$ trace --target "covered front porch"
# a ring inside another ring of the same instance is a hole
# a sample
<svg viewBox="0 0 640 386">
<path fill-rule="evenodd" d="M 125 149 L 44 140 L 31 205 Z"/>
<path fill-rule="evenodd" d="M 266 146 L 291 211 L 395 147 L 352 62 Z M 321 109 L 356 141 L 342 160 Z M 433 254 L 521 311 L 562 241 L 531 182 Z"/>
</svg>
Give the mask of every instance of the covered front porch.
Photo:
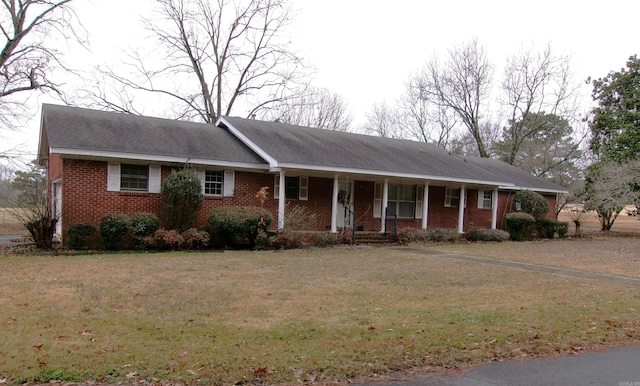
<svg viewBox="0 0 640 386">
<path fill-rule="evenodd" d="M 297 170 L 278 170 L 275 179 L 274 197 L 277 201 L 277 220 L 278 230 L 284 230 L 286 226 L 286 210 L 288 202 L 306 206 L 321 214 L 325 222 L 321 228 L 334 234 L 347 227 L 362 231 L 390 232 L 392 226 L 420 228 L 425 230 L 431 227 L 455 228 L 460 235 L 469 227 L 497 229 L 499 214 L 499 187 L 467 181 L 450 181 L 392 177 L 385 178 L 359 174 L 330 174 Z"/>
</svg>

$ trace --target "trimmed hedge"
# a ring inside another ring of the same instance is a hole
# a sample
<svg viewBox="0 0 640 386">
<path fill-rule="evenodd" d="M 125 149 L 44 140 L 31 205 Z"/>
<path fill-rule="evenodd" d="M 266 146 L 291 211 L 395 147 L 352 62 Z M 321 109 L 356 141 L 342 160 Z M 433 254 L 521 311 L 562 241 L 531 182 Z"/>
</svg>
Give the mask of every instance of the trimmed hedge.
<svg viewBox="0 0 640 386">
<path fill-rule="evenodd" d="M 209 216 L 208 221 L 214 243 L 222 247 L 248 247 L 253 248 L 256 243 L 256 238 L 258 235 L 258 228 L 265 233 L 273 221 L 272 215 L 266 210 L 260 207 L 246 206 L 241 207 L 229 206 L 222 206 L 212 210 Z"/>
<path fill-rule="evenodd" d="M 149 236 L 153 234 L 160 228 L 160 222 L 158 216 L 152 213 L 138 212 L 132 216 L 130 221 L 131 223 L 132 235 L 134 239 L 137 243 L 141 245 L 144 238 Z"/>
<path fill-rule="evenodd" d="M 465 233 L 465 238 L 470 241 L 482 241 L 503 242 L 509 240 L 510 236 L 508 232 L 499 229 L 495 229 L 477 228 L 469 231 Z"/>
<path fill-rule="evenodd" d="M 510 234 L 512 240 L 520 241 L 533 240 L 534 232 L 533 226 L 536 220 L 533 215 L 523 212 L 513 212 L 507 214 L 505 217 L 507 230 Z"/>
<path fill-rule="evenodd" d="M 547 238 L 551 239 L 555 238 L 556 233 L 559 238 L 565 238 L 568 232 L 568 228 L 569 226 L 568 222 L 562 222 L 557 220 L 543 219 L 536 219 L 534 226 L 538 237 L 541 238 Z"/>
<path fill-rule="evenodd" d="M 92 235 L 96 232 L 96 228 L 92 224 L 86 223 L 75 223 L 70 225 L 67 231 L 68 242 L 68 246 L 70 249 L 77 250 L 82 249 L 86 247 L 85 238 Z"/>
<path fill-rule="evenodd" d="M 123 214 L 119 214 L 115 215 L 111 215 L 105 216 L 100 219 L 100 232 L 104 249 L 115 250 L 122 248 L 122 241 L 124 237 L 130 229 L 130 221 L 129 217 Z"/>
<path fill-rule="evenodd" d="M 521 211 L 527 213 L 531 215 L 535 218 L 542 218 L 548 214 L 550 209 L 548 201 L 539 193 L 527 190 L 523 190 L 516 193 L 514 197 L 515 202 L 520 204 Z"/>
</svg>

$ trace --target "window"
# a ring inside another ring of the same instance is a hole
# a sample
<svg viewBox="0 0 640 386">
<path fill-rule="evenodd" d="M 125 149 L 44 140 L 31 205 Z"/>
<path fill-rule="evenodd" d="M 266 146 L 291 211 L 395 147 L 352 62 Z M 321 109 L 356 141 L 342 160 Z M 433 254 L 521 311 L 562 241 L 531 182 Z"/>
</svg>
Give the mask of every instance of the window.
<svg viewBox="0 0 640 386">
<path fill-rule="evenodd" d="M 141 191 L 145 192 L 148 190 L 149 170 L 148 166 L 144 165 L 139 165 L 121 164 L 120 183 L 120 190 L 125 191 Z"/>
<path fill-rule="evenodd" d="M 205 171 L 204 186 L 204 195 L 216 195 L 221 196 L 223 191 L 223 171 Z"/>
<path fill-rule="evenodd" d="M 299 196 L 299 178 L 297 177 L 285 177 L 285 198 L 289 200 L 298 200 Z"/>
<path fill-rule="evenodd" d="M 416 198 L 415 193 L 416 191 L 415 186 L 409 185 L 389 185 L 387 209 L 394 213 L 400 218 L 413 218 L 415 215 L 415 200 Z M 392 216 L 392 213 L 388 214 Z"/>
<path fill-rule="evenodd" d="M 196 170 L 201 183 L 202 189 L 202 193 L 207 196 L 216 196 L 233 197 L 234 195 L 235 179 L 235 171 L 223 170 L 225 171 L 217 170 Z"/>
<path fill-rule="evenodd" d="M 447 187 L 445 190 L 445 197 L 444 206 L 447 207 L 459 207 L 460 199 L 460 189 L 458 189 Z"/>
<path fill-rule="evenodd" d="M 139 192 L 160 193 L 161 187 L 161 166 L 157 165 L 142 165 L 130 164 L 108 163 L 107 170 L 107 191 L 111 191 L 116 192 L 120 191 Z"/>
<path fill-rule="evenodd" d="M 285 176 L 285 188 L 284 186 L 285 198 L 287 200 L 308 200 L 308 177 L 300 176 L 301 177 Z M 280 185 L 279 187 L 280 176 L 276 174 L 275 178 L 274 191 L 274 199 L 279 199 Z"/>
<path fill-rule="evenodd" d="M 478 200 L 477 207 L 480 209 L 491 209 L 492 207 L 492 201 L 493 196 L 492 191 L 480 190 L 478 192 Z"/>
<path fill-rule="evenodd" d="M 423 187 L 412 185 L 398 185 L 388 184 L 388 191 L 387 207 L 389 211 L 389 217 L 395 213 L 400 218 L 422 218 L 422 211 Z M 383 195 L 384 185 L 381 183 L 375 183 L 374 188 L 374 200 L 373 217 L 378 218 L 382 217 L 383 211 Z"/>
</svg>

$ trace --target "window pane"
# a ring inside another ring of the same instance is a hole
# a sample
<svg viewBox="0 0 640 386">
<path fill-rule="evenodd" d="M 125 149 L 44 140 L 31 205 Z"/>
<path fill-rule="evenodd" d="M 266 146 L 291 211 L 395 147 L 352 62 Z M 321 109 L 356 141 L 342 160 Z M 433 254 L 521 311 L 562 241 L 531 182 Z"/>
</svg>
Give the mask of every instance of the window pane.
<svg viewBox="0 0 640 386">
<path fill-rule="evenodd" d="M 492 192 L 490 191 L 484 191 L 483 196 L 483 208 L 488 209 L 492 208 Z"/>
<path fill-rule="evenodd" d="M 286 177 L 285 175 L 285 198 L 288 199 L 293 200 L 297 200 L 298 198 L 299 182 L 299 178 L 297 177 Z"/>
<path fill-rule="evenodd" d="M 414 217 L 415 209 L 415 204 L 412 202 L 399 202 L 398 205 L 398 215 L 399 217 L 408 218 L 412 218 Z"/>
<path fill-rule="evenodd" d="M 145 165 L 133 165 L 121 164 L 121 190 L 130 191 L 148 191 L 148 172 L 149 168 Z"/>
<path fill-rule="evenodd" d="M 223 171 L 205 171 L 205 195 L 222 195 L 223 177 Z"/>
</svg>

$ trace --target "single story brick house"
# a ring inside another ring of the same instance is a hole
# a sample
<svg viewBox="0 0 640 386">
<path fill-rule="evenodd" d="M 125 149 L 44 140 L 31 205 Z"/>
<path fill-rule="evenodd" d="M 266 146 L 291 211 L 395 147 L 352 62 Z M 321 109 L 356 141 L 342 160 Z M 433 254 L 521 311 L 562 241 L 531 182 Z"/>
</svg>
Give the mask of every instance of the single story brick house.
<svg viewBox="0 0 640 386">
<path fill-rule="evenodd" d="M 43 104 L 38 161 L 47 168 L 53 210 L 60 218 L 57 231 L 64 242 L 69 225 L 82 222 L 98 225 L 102 216 L 121 213 L 151 212 L 161 214 L 160 190 L 162 182 L 172 170 L 190 165 L 196 169 L 201 180 L 204 204 L 197 221 L 204 225 L 212 208 L 224 205 L 259 205 L 255 195 L 261 187 L 269 187 L 270 196 L 265 205 L 277 220 L 278 230 L 285 227 L 285 211 L 294 206 L 302 206 L 316 216 L 309 229 L 334 232 L 346 228 L 385 232 L 390 218 L 397 219 L 396 226 L 422 228 L 435 227 L 456 228 L 460 234 L 472 228 L 500 228 L 505 213 L 511 211 L 514 192 L 525 189 L 536 191 L 545 196 L 550 205 L 549 219 L 554 217 L 557 195 L 567 192 L 563 188 L 498 160 L 456 155 L 432 144 L 331 131 L 272 122 L 223 116 L 213 125 L 48 104 Z"/>
</svg>

